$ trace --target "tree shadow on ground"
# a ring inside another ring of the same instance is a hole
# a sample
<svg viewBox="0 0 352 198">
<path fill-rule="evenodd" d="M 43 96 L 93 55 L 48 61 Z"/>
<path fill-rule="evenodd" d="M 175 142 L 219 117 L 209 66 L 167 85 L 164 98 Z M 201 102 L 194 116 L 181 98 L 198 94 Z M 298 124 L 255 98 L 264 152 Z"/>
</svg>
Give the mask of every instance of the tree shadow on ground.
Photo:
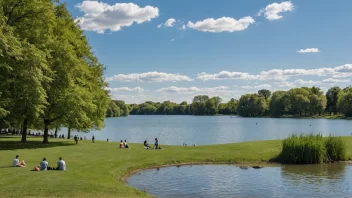
<svg viewBox="0 0 352 198">
<path fill-rule="evenodd" d="M 50 138 L 48 144 L 43 144 L 42 141 L 36 140 L 29 140 L 25 143 L 21 143 L 19 138 L 18 141 L 10 140 L 0 139 L 0 150 L 7 150 L 26 149 L 32 149 L 45 148 L 49 148 L 61 146 L 71 146 L 76 145 L 72 142 L 66 142 L 56 141 L 50 142 Z"/>
</svg>

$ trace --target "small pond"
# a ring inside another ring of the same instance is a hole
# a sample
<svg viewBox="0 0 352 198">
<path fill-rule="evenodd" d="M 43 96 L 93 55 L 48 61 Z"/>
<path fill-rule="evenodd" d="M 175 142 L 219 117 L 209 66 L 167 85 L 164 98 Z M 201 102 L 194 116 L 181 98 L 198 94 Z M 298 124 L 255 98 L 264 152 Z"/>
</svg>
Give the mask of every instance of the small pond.
<svg viewBox="0 0 352 198">
<path fill-rule="evenodd" d="M 254 168 L 243 169 L 238 166 L 230 165 L 194 165 L 145 170 L 130 177 L 127 181 L 129 185 L 153 195 L 157 197 L 207 197 L 211 198 L 218 197 L 352 197 L 352 166 L 343 164 L 327 164 L 323 165 L 290 165 L 267 167 L 260 169 L 252 169 Z"/>
</svg>

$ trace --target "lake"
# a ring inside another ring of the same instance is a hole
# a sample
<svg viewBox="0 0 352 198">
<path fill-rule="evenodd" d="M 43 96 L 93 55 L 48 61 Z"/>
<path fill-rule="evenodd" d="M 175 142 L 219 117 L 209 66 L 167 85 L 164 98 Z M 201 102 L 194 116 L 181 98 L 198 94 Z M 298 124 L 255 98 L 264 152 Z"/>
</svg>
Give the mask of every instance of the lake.
<svg viewBox="0 0 352 198">
<path fill-rule="evenodd" d="M 233 165 L 199 165 L 175 167 L 171 167 L 147 170 L 136 174 L 130 177 L 127 182 L 129 185 L 158 197 L 200 197 L 204 198 L 223 197 L 328 197 L 352 197 L 352 166 L 341 164 L 323 164 L 321 165 L 291 165 L 272 167 L 267 167 L 260 169 L 256 169 L 250 168 L 245 170 Z"/>
<path fill-rule="evenodd" d="M 141 116 L 133 115 L 128 117 L 112 118 L 105 119 L 105 127 L 100 131 L 93 131 L 88 134 L 80 133 L 77 134 L 82 137 L 86 136 L 89 140 L 93 134 L 97 140 L 105 140 L 108 138 L 112 141 L 128 140 L 128 142 L 141 143 L 147 139 L 151 144 L 156 136 L 159 140 L 159 144 L 176 145 L 181 145 L 185 143 L 189 145 L 199 145 L 220 144 L 260 140 L 281 139 L 295 133 L 320 133 L 327 137 L 330 134 L 341 136 L 350 136 L 352 133 L 352 120 L 311 119 L 281 118 L 250 118 L 223 116 Z M 67 136 L 67 129 L 63 129 L 63 133 Z"/>
</svg>

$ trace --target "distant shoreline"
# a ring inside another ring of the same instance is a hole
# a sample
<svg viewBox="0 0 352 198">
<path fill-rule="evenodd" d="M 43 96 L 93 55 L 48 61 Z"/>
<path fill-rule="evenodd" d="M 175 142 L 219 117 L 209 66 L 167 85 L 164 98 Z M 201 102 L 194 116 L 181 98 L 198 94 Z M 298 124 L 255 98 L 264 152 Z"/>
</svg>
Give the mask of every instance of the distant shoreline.
<svg viewBox="0 0 352 198">
<path fill-rule="evenodd" d="M 139 114 L 131 114 L 131 116 L 193 116 L 197 117 L 212 116 L 224 116 L 238 118 L 286 118 L 305 119 L 335 119 L 348 120 L 352 120 L 352 117 L 346 117 L 342 115 L 330 115 L 312 116 L 301 116 L 285 115 L 277 117 L 269 116 L 250 117 L 246 117 L 237 115 L 227 115 L 223 114 L 207 115 L 173 115 L 169 114 L 167 115 L 155 114 L 151 115 L 149 114 L 145 115 Z M 116 117 L 105 117 L 108 118 L 118 118 Z"/>
</svg>

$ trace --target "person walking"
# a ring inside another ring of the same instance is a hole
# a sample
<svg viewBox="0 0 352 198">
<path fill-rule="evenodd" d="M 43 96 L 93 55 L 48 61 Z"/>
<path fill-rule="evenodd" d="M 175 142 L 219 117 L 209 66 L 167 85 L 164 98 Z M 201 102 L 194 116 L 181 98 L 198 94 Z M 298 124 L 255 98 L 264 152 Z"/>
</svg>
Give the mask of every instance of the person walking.
<svg viewBox="0 0 352 198">
<path fill-rule="evenodd" d="M 78 143 L 78 138 L 75 134 L 74 139 L 77 145 Z"/>
</svg>

